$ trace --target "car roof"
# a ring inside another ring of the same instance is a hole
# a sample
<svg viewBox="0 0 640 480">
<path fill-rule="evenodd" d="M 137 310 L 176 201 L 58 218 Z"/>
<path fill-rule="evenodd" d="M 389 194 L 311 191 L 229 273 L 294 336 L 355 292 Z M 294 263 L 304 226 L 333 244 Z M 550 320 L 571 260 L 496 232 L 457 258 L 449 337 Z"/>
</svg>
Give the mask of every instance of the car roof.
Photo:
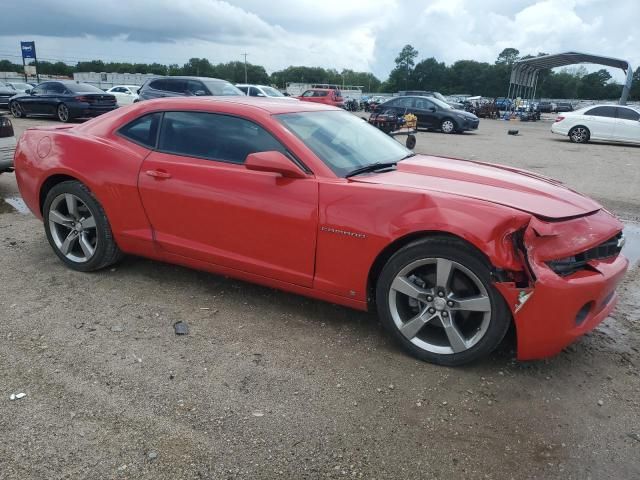
<svg viewBox="0 0 640 480">
<path fill-rule="evenodd" d="M 225 82 L 230 83 L 225 80 L 217 78 L 212 77 L 190 76 L 160 76 L 158 77 L 153 78 L 150 80 L 155 80 L 160 78 L 165 79 L 170 79 L 183 80 L 187 79 L 196 80 L 205 80 L 209 81 L 209 80 Z"/>
</svg>

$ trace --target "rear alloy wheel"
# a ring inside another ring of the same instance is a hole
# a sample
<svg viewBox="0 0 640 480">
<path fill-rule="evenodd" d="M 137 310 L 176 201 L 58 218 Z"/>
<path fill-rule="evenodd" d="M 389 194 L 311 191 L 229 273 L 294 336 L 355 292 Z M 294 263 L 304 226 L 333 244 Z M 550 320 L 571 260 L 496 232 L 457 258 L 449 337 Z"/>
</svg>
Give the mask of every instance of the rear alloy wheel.
<svg viewBox="0 0 640 480">
<path fill-rule="evenodd" d="M 439 364 L 454 366 L 474 361 L 485 356 L 495 349 L 504 337 L 511 322 L 506 304 L 491 282 L 490 267 L 480 254 L 460 240 L 443 237 L 435 237 L 422 240 L 406 246 L 393 255 L 383 269 L 376 288 L 376 303 L 382 323 L 409 353 L 423 360 Z"/>
<path fill-rule="evenodd" d="M 590 136 L 590 131 L 585 127 L 581 126 L 577 126 L 572 128 L 569 132 L 569 137 L 571 142 L 578 143 L 588 143 Z"/>
<path fill-rule="evenodd" d="M 21 118 L 25 115 L 19 103 L 15 101 L 10 103 L 10 110 L 14 118 Z"/>
<path fill-rule="evenodd" d="M 70 118 L 69 115 L 69 110 L 67 106 L 63 103 L 62 103 L 58 105 L 57 110 L 57 116 L 58 120 L 64 123 L 68 122 Z"/>
<path fill-rule="evenodd" d="M 441 125 L 441 130 L 442 132 L 447 134 L 454 133 L 456 128 L 455 123 L 450 119 L 444 119 Z"/>
<path fill-rule="evenodd" d="M 47 195 L 43 208 L 45 230 L 49 242 L 57 256 L 70 268 L 80 271 L 94 271 L 110 265 L 119 260 L 122 255 L 114 240 L 108 220 L 102 208 L 88 188 L 80 182 L 74 181 L 67 181 L 54 186 Z"/>
</svg>

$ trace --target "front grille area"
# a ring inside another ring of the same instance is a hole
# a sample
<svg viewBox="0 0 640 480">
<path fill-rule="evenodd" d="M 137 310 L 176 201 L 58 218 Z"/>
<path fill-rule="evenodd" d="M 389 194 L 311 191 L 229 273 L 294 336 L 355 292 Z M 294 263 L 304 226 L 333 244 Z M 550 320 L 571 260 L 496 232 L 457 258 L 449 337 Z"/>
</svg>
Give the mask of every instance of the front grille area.
<svg viewBox="0 0 640 480">
<path fill-rule="evenodd" d="M 623 235 L 620 231 L 618 234 L 598 246 L 575 255 L 574 256 L 548 262 L 549 267 L 557 274 L 563 276 L 569 275 L 585 268 L 590 261 L 614 258 L 620 253 L 623 243 Z"/>
</svg>

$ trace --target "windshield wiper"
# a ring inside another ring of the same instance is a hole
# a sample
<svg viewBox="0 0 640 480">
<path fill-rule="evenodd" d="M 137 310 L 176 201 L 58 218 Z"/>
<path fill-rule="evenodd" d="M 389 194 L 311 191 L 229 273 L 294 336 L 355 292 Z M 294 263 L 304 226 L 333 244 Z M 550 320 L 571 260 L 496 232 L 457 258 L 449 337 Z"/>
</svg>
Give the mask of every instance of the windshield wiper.
<svg viewBox="0 0 640 480">
<path fill-rule="evenodd" d="M 381 162 L 370 164 L 353 170 L 344 177 L 347 178 L 363 173 L 376 171 L 389 168 L 396 166 L 397 162 L 389 162 L 385 163 Z"/>
<path fill-rule="evenodd" d="M 416 153 L 412 152 L 409 153 L 400 159 L 400 161 L 403 160 L 410 158 L 416 155 Z"/>
</svg>

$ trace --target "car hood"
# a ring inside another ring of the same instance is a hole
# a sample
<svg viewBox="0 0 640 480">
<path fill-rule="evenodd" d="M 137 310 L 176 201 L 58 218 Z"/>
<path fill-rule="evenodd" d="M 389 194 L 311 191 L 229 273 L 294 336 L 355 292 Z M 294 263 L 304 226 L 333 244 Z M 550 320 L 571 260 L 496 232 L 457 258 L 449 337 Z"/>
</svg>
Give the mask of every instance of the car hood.
<svg viewBox="0 0 640 480">
<path fill-rule="evenodd" d="M 505 166 L 474 161 L 419 155 L 398 163 L 396 170 L 350 177 L 351 181 L 385 185 L 451 194 L 473 198 L 507 206 L 530 213 L 540 218 L 555 219 L 586 215 L 602 208 L 600 204 L 568 188 L 558 181 L 530 172 Z"/>
</svg>

